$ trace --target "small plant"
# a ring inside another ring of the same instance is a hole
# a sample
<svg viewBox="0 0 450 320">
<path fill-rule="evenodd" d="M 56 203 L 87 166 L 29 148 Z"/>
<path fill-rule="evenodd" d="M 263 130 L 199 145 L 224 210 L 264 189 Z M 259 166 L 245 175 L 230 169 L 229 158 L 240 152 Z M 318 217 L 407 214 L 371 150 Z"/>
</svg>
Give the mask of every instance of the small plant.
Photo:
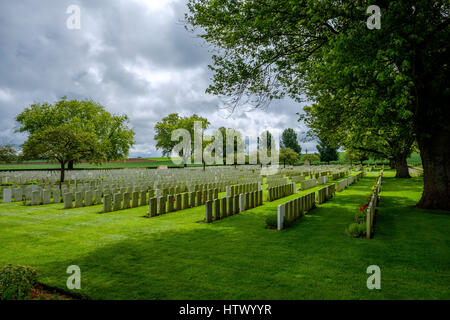
<svg viewBox="0 0 450 320">
<path fill-rule="evenodd" d="M 13 266 L 12 264 L 8 264 L 0 268 L 0 300 L 22 300 L 26 299 L 31 298 L 33 286 L 36 284 L 37 278 L 37 273 L 35 269 L 29 266 Z"/>
<path fill-rule="evenodd" d="M 366 224 L 364 223 L 351 223 L 346 230 L 346 234 L 350 237 L 355 238 L 362 237 L 366 235 Z"/>
<path fill-rule="evenodd" d="M 266 218 L 265 223 L 266 221 L 266 228 L 272 229 L 276 229 L 278 225 L 277 219 L 278 218 L 273 216 L 271 217 Z"/>
</svg>

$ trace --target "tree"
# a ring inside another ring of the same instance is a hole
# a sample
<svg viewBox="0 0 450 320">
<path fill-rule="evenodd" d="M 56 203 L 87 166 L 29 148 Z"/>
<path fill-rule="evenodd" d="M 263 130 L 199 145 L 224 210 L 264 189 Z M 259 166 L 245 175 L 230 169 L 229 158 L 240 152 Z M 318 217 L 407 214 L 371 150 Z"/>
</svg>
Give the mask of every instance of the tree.
<svg viewBox="0 0 450 320">
<path fill-rule="evenodd" d="M 6 162 L 8 163 L 17 160 L 17 152 L 11 144 L 2 144 L 4 145 L 0 145 L 0 161 Z"/>
<path fill-rule="evenodd" d="M 293 129 L 292 128 L 288 128 L 283 131 L 281 138 L 281 143 L 280 147 L 285 148 L 289 148 L 291 149 L 298 154 L 302 153 L 301 152 L 301 148 L 297 140 L 297 135 Z"/>
<path fill-rule="evenodd" d="M 279 155 L 279 159 L 284 165 L 285 168 L 286 164 L 287 163 L 291 165 L 292 165 L 296 164 L 299 158 L 299 154 L 294 151 L 293 149 L 289 148 L 281 148 L 280 151 Z"/>
<path fill-rule="evenodd" d="M 411 124 L 420 150 L 424 172 L 424 191 L 417 207 L 450 210 L 450 126 L 447 120 L 450 116 L 448 55 L 450 31 L 450 3 L 446 0 L 381 0 L 376 3 L 381 9 L 381 29 L 369 30 L 366 25 L 368 17 L 366 10 L 372 3 L 366 0 L 344 1 L 327 0 L 323 1 L 306 0 L 301 2 L 278 0 L 244 1 L 224 0 L 219 1 L 199 0 L 190 0 L 188 4 L 189 12 L 186 17 L 189 27 L 209 43 L 217 48 L 211 68 L 214 73 L 213 82 L 206 91 L 228 97 L 232 107 L 251 99 L 257 107 L 287 95 L 301 101 L 304 93 L 314 102 L 314 91 L 322 89 L 335 89 L 333 94 L 343 99 L 356 97 L 351 92 L 374 82 L 393 82 L 394 86 L 386 87 L 388 94 L 381 104 L 376 104 L 372 101 L 378 94 L 365 96 L 366 90 L 360 91 L 361 117 L 367 118 L 395 110 Z M 323 81 L 325 73 L 330 80 Z"/>
<path fill-rule="evenodd" d="M 338 148 L 334 147 L 325 140 L 321 139 L 316 147 L 319 153 L 320 157 L 320 161 L 327 162 L 329 165 L 330 161 L 334 161 L 338 160 L 339 156 L 337 152 Z"/>
<path fill-rule="evenodd" d="M 344 159 L 346 162 L 350 162 L 350 164 L 353 164 L 353 162 L 360 162 L 362 165 L 363 161 L 370 159 L 369 158 L 367 154 L 367 153 L 356 150 L 346 150 L 344 155 Z"/>
<path fill-rule="evenodd" d="M 201 123 L 202 132 L 200 133 L 202 136 L 202 150 L 204 149 L 206 140 L 203 139 L 203 130 L 207 129 L 210 124 L 208 120 L 195 114 L 189 117 L 182 117 L 176 113 L 172 113 L 165 117 L 159 122 L 156 123 L 155 128 L 155 134 L 154 139 L 157 141 L 156 148 L 162 150 L 163 156 L 167 156 L 171 155 L 172 151 L 179 141 L 172 141 L 172 133 L 177 129 L 184 129 L 188 131 L 191 137 L 191 150 L 190 154 L 193 154 L 194 148 L 194 126 L 196 121 L 202 122 Z M 183 158 L 184 166 L 187 167 L 187 160 L 186 155 L 180 154 Z"/>
<path fill-rule="evenodd" d="M 316 154 L 306 154 L 304 155 L 303 155 L 301 160 L 304 162 L 309 161 L 311 163 L 320 161 L 320 157 Z"/>
<path fill-rule="evenodd" d="M 78 162 L 82 160 L 87 160 L 93 163 L 100 163 L 104 161 L 125 159 L 128 155 L 129 150 L 134 143 L 134 131 L 128 128 L 128 118 L 124 115 L 113 115 L 106 111 L 104 107 L 90 100 L 68 100 L 64 97 L 54 104 L 44 103 L 33 104 L 17 116 L 16 120 L 20 125 L 18 132 L 29 132 L 28 138 L 23 145 L 23 156 L 48 160 L 57 160 L 61 165 L 60 183 L 64 182 L 64 175 L 65 165 L 70 162 Z"/>
<path fill-rule="evenodd" d="M 274 140 L 273 135 L 269 132 L 271 131 L 266 130 L 261 133 L 260 137 L 257 138 L 257 142 L 258 150 L 260 147 L 260 143 L 263 147 L 267 147 L 268 152 L 270 152 L 272 149 L 272 143 Z"/>
</svg>

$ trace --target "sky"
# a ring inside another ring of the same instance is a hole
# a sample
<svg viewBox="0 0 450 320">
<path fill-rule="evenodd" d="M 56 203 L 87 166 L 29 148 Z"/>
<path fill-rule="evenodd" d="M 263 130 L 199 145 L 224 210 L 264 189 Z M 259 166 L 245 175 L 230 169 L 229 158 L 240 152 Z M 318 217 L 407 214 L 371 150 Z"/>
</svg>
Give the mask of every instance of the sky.
<svg viewBox="0 0 450 320">
<path fill-rule="evenodd" d="M 166 115 L 176 112 L 185 117 L 197 113 L 211 122 L 210 132 L 222 126 L 239 130 L 253 139 L 264 130 L 270 130 L 275 136 L 287 128 L 293 128 L 298 134 L 303 153 L 307 147 L 308 153 L 315 151 L 316 142 L 302 142 L 306 128 L 298 123 L 296 113 L 302 110 L 301 104 L 288 99 L 273 102 L 263 110 L 243 107 L 231 114 L 221 106 L 221 98 L 204 93 L 213 76 L 208 67 L 211 62 L 211 54 L 207 44 L 193 34 L 185 30 L 183 21 L 187 0 L 106 0 L 86 1 L 64 0 L 24 0 L 20 1 L 0 1 L 0 143 L 11 143 L 18 146 L 26 140 L 26 134 L 16 132 L 15 116 L 32 103 L 41 102 L 53 103 L 63 96 L 76 99 L 92 99 L 101 104 L 111 113 L 128 115 L 135 134 L 136 143 L 130 153 L 130 157 L 142 157 L 159 156 L 161 152 L 155 148 L 154 125 Z M 73 13 L 66 10 L 72 5 L 80 7 L 80 29 L 68 29 L 67 22 Z"/>
</svg>

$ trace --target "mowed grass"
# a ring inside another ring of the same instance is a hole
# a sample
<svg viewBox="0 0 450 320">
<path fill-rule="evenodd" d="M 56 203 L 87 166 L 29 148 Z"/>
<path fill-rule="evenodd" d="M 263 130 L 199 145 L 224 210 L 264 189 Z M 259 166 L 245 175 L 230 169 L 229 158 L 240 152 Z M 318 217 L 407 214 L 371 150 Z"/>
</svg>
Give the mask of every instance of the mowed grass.
<svg viewBox="0 0 450 320">
<path fill-rule="evenodd" d="M 67 277 L 66 268 L 73 264 L 80 266 L 82 288 L 78 293 L 93 299 L 450 299 L 449 213 L 414 209 L 414 205 L 420 197 L 423 183 L 420 178 L 400 180 L 394 178 L 394 172 L 386 171 L 384 179 L 375 236 L 372 240 L 349 238 L 343 233 L 361 204 L 365 202 L 376 179 L 377 172 L 368 173 L 366 177 L 295 223 L 291 228 L 281 231 L 265 229 L 265 218 L 275 214 L 277 205 L 309 191 L 299 193 L 211 224 L 196 223 L 204 218 L 204 206 L 149 219 L 144 217 L 148 208 L 143 207 L 104 214 L 99 214 L 101 207 L 97 206 L 79 209 L 63 210 L 60 204 L 26 208 L 20 204 L 0 204 L 0 264 L 8 263 L 34 265 L 40 273 L 40 281 L 48 285 L 65 289 Z M 381 269 L 381 290 L 368 290 L 366 285 L 368 265 L 378 265 Z"/>
</svg>

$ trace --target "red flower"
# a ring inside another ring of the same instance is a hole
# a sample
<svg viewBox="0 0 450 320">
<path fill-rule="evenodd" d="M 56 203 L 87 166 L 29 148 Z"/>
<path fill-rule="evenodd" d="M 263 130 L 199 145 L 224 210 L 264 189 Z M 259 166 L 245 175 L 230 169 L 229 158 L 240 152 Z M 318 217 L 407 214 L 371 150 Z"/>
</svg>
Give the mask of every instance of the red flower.
<svg viewBox="0 0 450 320">
<path fill-rule="evenodd" d="M 173 198 L 174 203 L 176 200 L 176 198 Z"/>
<path fill-rule="evenodd" d="M 360 212 L 364 211 L 364 209 L 362 208 L 360 208 Z"/>
<path fill-rule="evenodd" d="M 366 208 L 367 206 L 364 204 L 362 204 L 362 207 Z"/>
</svg>

